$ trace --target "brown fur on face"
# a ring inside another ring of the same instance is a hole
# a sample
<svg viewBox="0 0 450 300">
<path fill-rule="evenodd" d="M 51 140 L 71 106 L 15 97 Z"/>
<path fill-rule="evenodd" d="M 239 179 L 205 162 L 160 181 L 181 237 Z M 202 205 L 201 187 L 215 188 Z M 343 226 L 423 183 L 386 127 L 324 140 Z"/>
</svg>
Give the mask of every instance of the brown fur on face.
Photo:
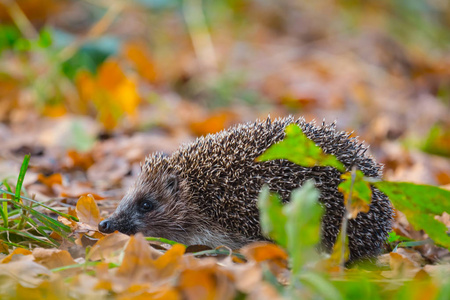
<svg viewBox="0 0 450 300">
<path fill-rule="evenodd" d="M 150 177 L 143 171 L 134 185 L 120 203 L 116 210 L 108 220 L 111 224 L 111 232 L 116 230 L 129 235 L 140 232 L 147 236 L 167 238 L 187 245 L 200 244 L 215 247 L 225 244 L 234 248 L 239 248 L 248 242 L 241 237 L 226 233 L 223 228 L 202 214 L 201 208 L 194 203 L 189 201 L 189 190 L 185 181 L 173 172 L 174 171 L 157 172 Z M 139 205 L 142 200 L 152 201 L 155 208 L 148 212 L 139 212 Z"/>
<path fill-rule="evenodd" d="M 259 191 L 265 183 L 271 190 L 279 193 L 284 203 L 288 201 L 292 190 L 299 187 L 307 180 L 314 179 L 316 187 L 320 192 L 319 200 L 326 211 L 322 219 L 321 250 L 328 252 L 332 249 L 339 231 L 344 212 L 343 197 L 338 188 L 341 173 L 332 167 L 302 167 L 285 160 L 276 160 L 256 163 L 255 159 L 269 147 L 284 138 L 284 128 L 294 122 L 301 127 L 304 133 L 327 153 L 334 154 L 349 170 L 354 165 L 367 176 L 377 178 L 381 177 L 381 169 L 366 152 L 367 148 L 347 133 L 336 130 L 334 123 L 318 125 L 290 117 L 274 120 L 261 121 L 238 125 L 222 132 L 197 139 L 192 143 L 184 145 L 169 157 L 158 154 L 147 157 L 137 181 L 121 202 L 116 211 L 107 221 L 108 226 L 104 232 L 120 231 L 127 234 L 141 232 L 148 236 L 163 237 L 186 244 L 202 244 L 214 247 L 224 245 L 235 249 L 251 241 L 266 239 L 261 232 L 257 202 Z M 374 188 L 369 213 L 360 213 L 356 219 L 350 220 L 347 233 L 349 237 L 350 260 L 374 256 L 379 253 L 391 228 L 392 210 L 388 197 Z M 154 205 L 152 210 L 145 213 L 139 211 L 141 201 L 151 201 Z"/>
</svg>

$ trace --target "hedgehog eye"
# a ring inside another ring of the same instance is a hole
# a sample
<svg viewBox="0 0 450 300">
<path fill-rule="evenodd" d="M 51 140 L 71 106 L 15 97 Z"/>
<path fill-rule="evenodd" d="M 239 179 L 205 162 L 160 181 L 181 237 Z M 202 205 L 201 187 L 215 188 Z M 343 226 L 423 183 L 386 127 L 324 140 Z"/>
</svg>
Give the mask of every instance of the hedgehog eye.
<svg viewBox="0 0 450 300">
<path fill-rule="evenodd" d="M 144 212 L 148 212 L 154 209 L 154 204 L 150 201 L 146 200 L 148 201 L 142 201 L 140 204 L 140 210 Z"/>
</svg>

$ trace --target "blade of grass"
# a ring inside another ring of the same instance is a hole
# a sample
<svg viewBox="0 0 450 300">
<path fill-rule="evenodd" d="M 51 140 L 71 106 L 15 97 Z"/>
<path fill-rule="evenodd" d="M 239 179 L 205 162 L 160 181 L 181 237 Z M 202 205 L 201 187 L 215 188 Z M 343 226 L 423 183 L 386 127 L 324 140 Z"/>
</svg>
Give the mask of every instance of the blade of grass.
<svg viewBox="0 0 450 300">
<path fill-rule="evenodd" d="M 30 213 L 37 219 L 42 223 L 50 228 L 57 233 L 64 237 L 67 237 L 67 233 L 71 233 L 71 231 L 70 227 L 63 224 L 58 221 L 51 218 L 43 214 L 39 213 L 34 210 L 30 210 Z"/>
<path fill-rule="evenodd" d="M 75 217 L 70 215 L 56 210 L 38 201 L 24 196 L 19 196 L 24 200 L 26 200 L 35 203 L 35 204 L 43 207 L 61 216 L 74 221 L 78 222 L 78 218 Z M 0 189 L 0 192 L 14 196 L 15 194 L 11 192 L 6 191 L 2 189 Z"/>
<path fill-rule="evenodd" d="M 64 237 L 67 237 L 67 233 L 70 233 L 71 231 L 70 227 L 61 223 L 58 221 L 44 214 L 40 213 L 33 209 L 21 203 L 13 202 L 14 204 L 27 211 L 31 214 L 42 223 L 50 228 L 59 234 Z M 9 199 L 8 202 L 10 201 Z"/>
<path fill-rule="evenodd" d="M 245 256 L 239 253 L 235 252 L 230 252 L 230 251 L 226 249 L 220 248 L 221 249 L 216 249 L 200 251 L 198 252 L 193 253 L 191 254 L 195 256 L 210 255 L 228 255 L 234 256 L 238 258 L 246 260 L 245 259 L 247 258 Z"/>
<path fill-rule="evenodd" d="M 9 227 L 8 224 L 8 218 L 7 201 L 3 201 L 3 199 L 2 198 L 2 206 L 0 210 L 3 221 L 5 227 Z M 6 194 L 3 194 L 3 198 L 4 198 L 6 199 Z"/>
<path fill-rule="evenodd" d="M 2 240 L 3 243 L 7 245 L 16 247 L 26 249 L 30 249 L 26 246 L 15 243 L 4 240 Z"/>
<path fill-rule="evenodd" d="M 88 262 L 70 265 L 65 266 L 56 268 L 49 270 L 52 272 L 58 272 L 69 269 L 78 268 L 83 268 L 87 266 L 95 266 L 103 262 L 99 261 L 94 261 L 92 262 Z M 108 266 L 110 269 L 113 268 L 119 267 L 119 265 L 114 263 L 109 263 Z"/>
<path fill-rule="evenodd" d="M 7 181 L 7 179 L 5 179 L 2 181 L 2 185 L 4 185 L 9 192 L 12 193 L 12 190 L 10 186 Z"/>
<path fill-rule="evenodd" d="M 17 182 L 15 192 L 15 199 L 18 203 L 19 202 L 21 197 L 20 194 L 21 192 L 24 179 L 28 166 L 30 158 L 30 155 L 25 155 L 20 171 Z"/>
<path fill-rule="evenodd" d="M 26 231 L 13 229 L 10 228 L 8 229 L 4 227 L 0 227 L 0 230 L 3 231 L 7 231 L 11 233 L 13 233 L 20 236 L 26 237 L 32 240 L 36 241 L 45 245 L 53 247 L 57 247 L 58 245 L 46 241 L 41 238 L 28 233 Z"/>
<path fill-rule="evenodd" d="M 163 238 L 149 237 L 144 238 L 148 241 L 156 241 L 167 244 L 171 245 L 180 244 L 180 243 L 167 239 Z"/>
<path fill-rule="evenodd" d="M 15 200 L 18 202 L 22 201 L 21 200 L 21 193 L 24 179 L 26 172 L 27 171 L 30 158 L 30 154 L 29 156 L 28 154 L 24 156 L 24 159 L 21 167 L 16 186 L 15 195 Z M 23 209 L 22 212 L 22 216 L 19 222 L 18 227 L 19 230 L 23 229 L 25 225 L 26 216 L 28 211 Z"/>
</svg>

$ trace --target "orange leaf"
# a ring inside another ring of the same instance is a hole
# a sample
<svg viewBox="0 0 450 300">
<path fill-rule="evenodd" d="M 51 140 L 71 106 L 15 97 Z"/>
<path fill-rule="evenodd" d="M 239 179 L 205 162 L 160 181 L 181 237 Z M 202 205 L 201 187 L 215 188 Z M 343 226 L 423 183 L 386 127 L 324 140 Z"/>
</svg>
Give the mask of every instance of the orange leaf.
<svg viewBox="0 0 450 300">
<path fill-rule="evenodd" d="M 140 287 L 142 289 L 145 287 L 139 286 L 135 286 L 117 296 L 117 299 L 122 300 L 145 300 L 149 299 L 154 300 L 177 300 L 182 299 L 178 292 L 174 289 L 168 287 L 160 288 L 155 292 L 148 292 L 144 291 L 138 295 L 136 289 Z"/>
<path fill-rule="evenodd" d="M 131 42 L 133 43 L 128 43 L 125 47 L 125 52 L 127 57 L 133 62 L 135 67 L 140 75 L 145 78 L 150 82 L 154 83 L 157 79 L 157 74 L 156 70 L 155 65 L 150 55 L 144 45 L 141 43 Z"/>
<path fill-rule="evenodd" d="M 85 223 L 95 228 L 97 228 L 98 224 L 101 220 L 99 210 L 94 198 L 90 195 L 86 196 L 81 196 L 78 201 L 76 207 L 77 216 L 78 216 L 80 222 Z"/>
<path fill-rule="evenodd" d="M 84 170 L 87 170 L 94 162 L 93 158 L 91 153 L 82 153 L 78 152 L 75 150 L 68 150 L 67 155 L 71 161 L 71 165 L 68 167 L 78 167 Z"/>
<path fill-rule="evenodd" d="M 42 114 L 45 116 L 51 117 L 55 118 L 63 116 L 67 113 L 67 110 L 64 104 L 60 103 L 59 104 L 53 105 L 45 105 L 42 111 Z"/>
<path fill-rule="evenodd" d="M 277 260 L 275 259 L 287 260 L 288 256 L 286 252 L 281 248 L 273 243 L 263 242 L 256 242 L 258 243 L 253 243 L 242 248 L 241 253 L 247 257 L 247 258 L 252 259 L 258 262 L 269 260 Z"/>
<path fill-rule="evenodd" d="M 233 299 L 235 295 L 235 289 L 232 283 L 233 276 L 228 271 L 221 269 L 220 270 L 216 264 L 206 264 L 199 267 L 184 270 L 179 277 L 179 287 L 186 299 Z"/>
<path fill-rule="evenodd" d="M 113 91 L 122 81 L 126 79 L 126 78 L 118 63 L 113 60 L 106 61 L 99 67 L 97 81 L 98 79 L 98 86 L 108 91 Z"/>
<path fill-rule="evenodd" d="M 214 133 L 218 132 L 222 130 L 234 119 L 234 115 L 231 112 L 224 111 L 218 112 L 212 114 L 207 118 L 201 121 L 197 122 L 190 122 L 190 128 L 193 133 L 200 136 L 205 135 L 210 133 Z"/>
<path fill-rule="evenodd" d="M 56 173 L 49 176 L 46 176 L 40 173 L 39 175 L 38 173 L 38 180 L 45 185 L 50 188 L 55 184 L 62 185 L 62 176 L 60 173 Z"/>
<path fill-rule="evenodd" d="M 160 271 L 159 277 L 168 277 L 172 275 L 179 267 L 179 262 L 185 251 L 185 246 L 180 244 L 175 244 L 172 248 L 168 250 L 165 254 L 156 259 L 155 263 L 155 267 Z"/>
<path fill-rule="evenodd" d="M 124 258 L 121 265 L 117 270 L 117 276 L 125 277 L 130 279 L 133 278 L 139 278 L 145 271 L 154 267 L 153 261 L 162 254 L 152 248 L 151 248 L 141 233 L 139 233 L 131 237 L 126 248 L 124 252 Z"/>
</svg>

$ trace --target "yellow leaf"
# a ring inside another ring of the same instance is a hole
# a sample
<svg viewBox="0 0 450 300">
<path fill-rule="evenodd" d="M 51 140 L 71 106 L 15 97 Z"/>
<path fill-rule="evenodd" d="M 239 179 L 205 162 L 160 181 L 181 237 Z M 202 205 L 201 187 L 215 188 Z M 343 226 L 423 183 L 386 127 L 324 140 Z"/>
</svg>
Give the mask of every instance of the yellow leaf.
<svg viewBox="0 0 450 300">
<path fill-rule="evenodd" d="M 185 246 L 180 244 L 176 244 L 163 255 L 156 259 L 155 263 L 155 267 L 159 270 L 159 277 L 163 277 L 163 278 L 171 276 L 180 266 L 179 262 L 185 251 Z"/>
<path fill-rule="evenodd" d="M 28 255 L 32 254 L 32 252 L 26 249 L 20 248 L 16 248 L 14 251 L 7 256 L 3 258 L 0 262 L 0 263 L 4 264 L 9 263 L 14 255 L 20 255 L 18 254 L 24 255 Z"/>
<path fill-rule="evenodd" d="M 78 218 L 79 218 L 79 222 L 85 223 L 95 228 L 97 228 L 98 224 L 101 220 L 99 210 L 97 205 L 94 199 L 91 195 L 86 195 L 88 196 L 81 196 L 78 201 L 76 206 L 76 210 Z"/>
<path fill-rule="evenodd" d="M 137 88 L 135 83 L 128 79 L 123 81 L 117 86 L 114 94 L 117 102 L 120 106 L 121 110 L 128 114 L 128 115 L 133 116 L 136 114 L 137 107 L 140 102 L 140 98 L 137 92 Z"/>
</svg>

